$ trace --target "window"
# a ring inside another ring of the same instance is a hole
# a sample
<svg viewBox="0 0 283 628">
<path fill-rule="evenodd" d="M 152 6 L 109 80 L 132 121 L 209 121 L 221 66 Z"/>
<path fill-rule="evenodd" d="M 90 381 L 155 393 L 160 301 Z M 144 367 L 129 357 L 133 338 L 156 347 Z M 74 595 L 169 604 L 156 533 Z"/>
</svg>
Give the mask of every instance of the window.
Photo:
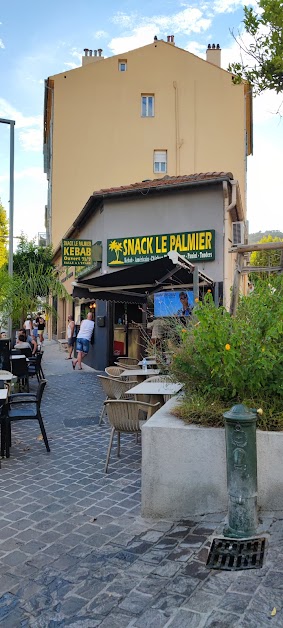
<svg viewBox="0 0 283 628">
<path fill-rule="evenodd" d="M 127 69 L 127 60 L 123 59 L 120 59 L 118 63 L 118 68 L 120 72 L 125 72 Z"/>
<path fill-rule="evenodd" d="M 142 94 L 141 97 L 141 116 L 144 117 L 154 117 L 154 95 L 150 95 Z"/>
<path fill-rule="evenodd" d="M 167 171 L 167 150 L 161 151 L 156 150 L 155 152 L 154 150 L 154 173 L 166 173 Z"/>
</svg>

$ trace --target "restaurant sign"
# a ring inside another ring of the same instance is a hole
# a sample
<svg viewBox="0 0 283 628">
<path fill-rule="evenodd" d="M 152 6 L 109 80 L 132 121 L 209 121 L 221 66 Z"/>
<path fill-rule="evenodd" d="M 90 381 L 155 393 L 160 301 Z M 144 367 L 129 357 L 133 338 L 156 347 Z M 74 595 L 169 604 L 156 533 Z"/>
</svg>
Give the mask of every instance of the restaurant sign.
<svg viewBox="0 0 283 628">
<path fill-rule="evenodd" d="M 215 258 L 215 230 L 206 230 L 204 231 L 182 232 L 170 234 L 153 235 L 121 238 L 107 240 L 107 262 L 108 266 L 119 265 L 128 265 L 153 261 L 158 258 L 166 256 L 170 251 L 174 250 L 178 252 L 191 262 L 198 262 L 213 261 Z"/>
<path fill-rule="evenodd" d="M 92 262 L 92 240 L 74 240 L 62 239 L 62 266 L 90 266 Z"/>
</svg>

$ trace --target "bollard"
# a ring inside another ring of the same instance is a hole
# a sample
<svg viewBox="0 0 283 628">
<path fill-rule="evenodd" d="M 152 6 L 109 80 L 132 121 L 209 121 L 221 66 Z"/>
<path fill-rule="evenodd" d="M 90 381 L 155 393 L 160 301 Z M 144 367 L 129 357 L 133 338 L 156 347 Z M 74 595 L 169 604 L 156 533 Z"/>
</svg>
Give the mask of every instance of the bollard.
<svg viewBox="0 0 283 628">
<path fill-rule="evenodd" d="M 224 414 L 225 424 L 226 448 L 227 472 L 228 504 L 228 524 L 224 529 L 223 533 L 225 537 L 240 538 L 255 536 L 257 527 L 257 465 L 256 442 L 256 428 L 257 414 L 256 410 L 251 410 L 241 404 L 237 404 Z"/>
</svg>

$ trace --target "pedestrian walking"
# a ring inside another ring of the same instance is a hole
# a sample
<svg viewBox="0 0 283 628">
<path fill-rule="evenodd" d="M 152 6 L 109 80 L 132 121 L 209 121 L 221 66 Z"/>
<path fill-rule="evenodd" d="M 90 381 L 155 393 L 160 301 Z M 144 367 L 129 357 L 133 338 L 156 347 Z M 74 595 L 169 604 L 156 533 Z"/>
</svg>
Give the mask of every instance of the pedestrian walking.
<svg viewBox="0 0 283 628">
<path fill-rule="evenodd" d="M 69 315 L 68 318 L 67 334 L 68 350 L 68 357 L 65 359 L 72 359 L 72 355 L 74 347 L 75 339 L 75 323 L 72 315 Z"/>
<path fill-rule="evenodd" d="M 45 326 L 45 322 L 43 317 L 40 313 L 39 318 L 38 327 L 39 341 L 42 346 L 44 339 L 43 331 L 44 333 Z"/>
<path fill-rule="evenodd" d="M 23 325 L 23 327 L 25 331 L 27 336 L 32 336 L 33 326 L 32 319 L 31 315 L 27 315 L 26 319 Z"/>
<path fill-rule="evenodd" d="M 90 342 L 94 328 L 94 323 L 92 319 L 92 314 L 93 313 L 89 312 L 86 319 L 81 322 L 80 329 L 77 336 L 76 348 L 77 350 L 77 359 L 72 360 L 72 364 L 74 371 L 77 364 L 78 364 L 78 370 L 83 370 L 81 365 L 83 358 L 88 354 Z"/>
</svg>

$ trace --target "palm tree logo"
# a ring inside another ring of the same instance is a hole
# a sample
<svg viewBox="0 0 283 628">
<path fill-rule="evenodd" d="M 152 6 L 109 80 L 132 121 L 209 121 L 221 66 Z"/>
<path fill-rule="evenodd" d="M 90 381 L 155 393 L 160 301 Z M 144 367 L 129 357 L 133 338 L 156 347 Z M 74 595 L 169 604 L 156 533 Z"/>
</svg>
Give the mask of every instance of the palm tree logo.
<svg viewBox="0 0 283 628">
<path fill-rule="evenodd" d="M 108 263 L 110 264 L 109 265 L 119 264 L 120 265 L 124 263 L 122 260 L 119 260 L 119 253 L 122 252 L 122 243 L 115 240 L 114 240 L 110 242 L 109 246 L 109 250 L 115 252 L 116 257 L 117 258 Z"/>
</svg>

